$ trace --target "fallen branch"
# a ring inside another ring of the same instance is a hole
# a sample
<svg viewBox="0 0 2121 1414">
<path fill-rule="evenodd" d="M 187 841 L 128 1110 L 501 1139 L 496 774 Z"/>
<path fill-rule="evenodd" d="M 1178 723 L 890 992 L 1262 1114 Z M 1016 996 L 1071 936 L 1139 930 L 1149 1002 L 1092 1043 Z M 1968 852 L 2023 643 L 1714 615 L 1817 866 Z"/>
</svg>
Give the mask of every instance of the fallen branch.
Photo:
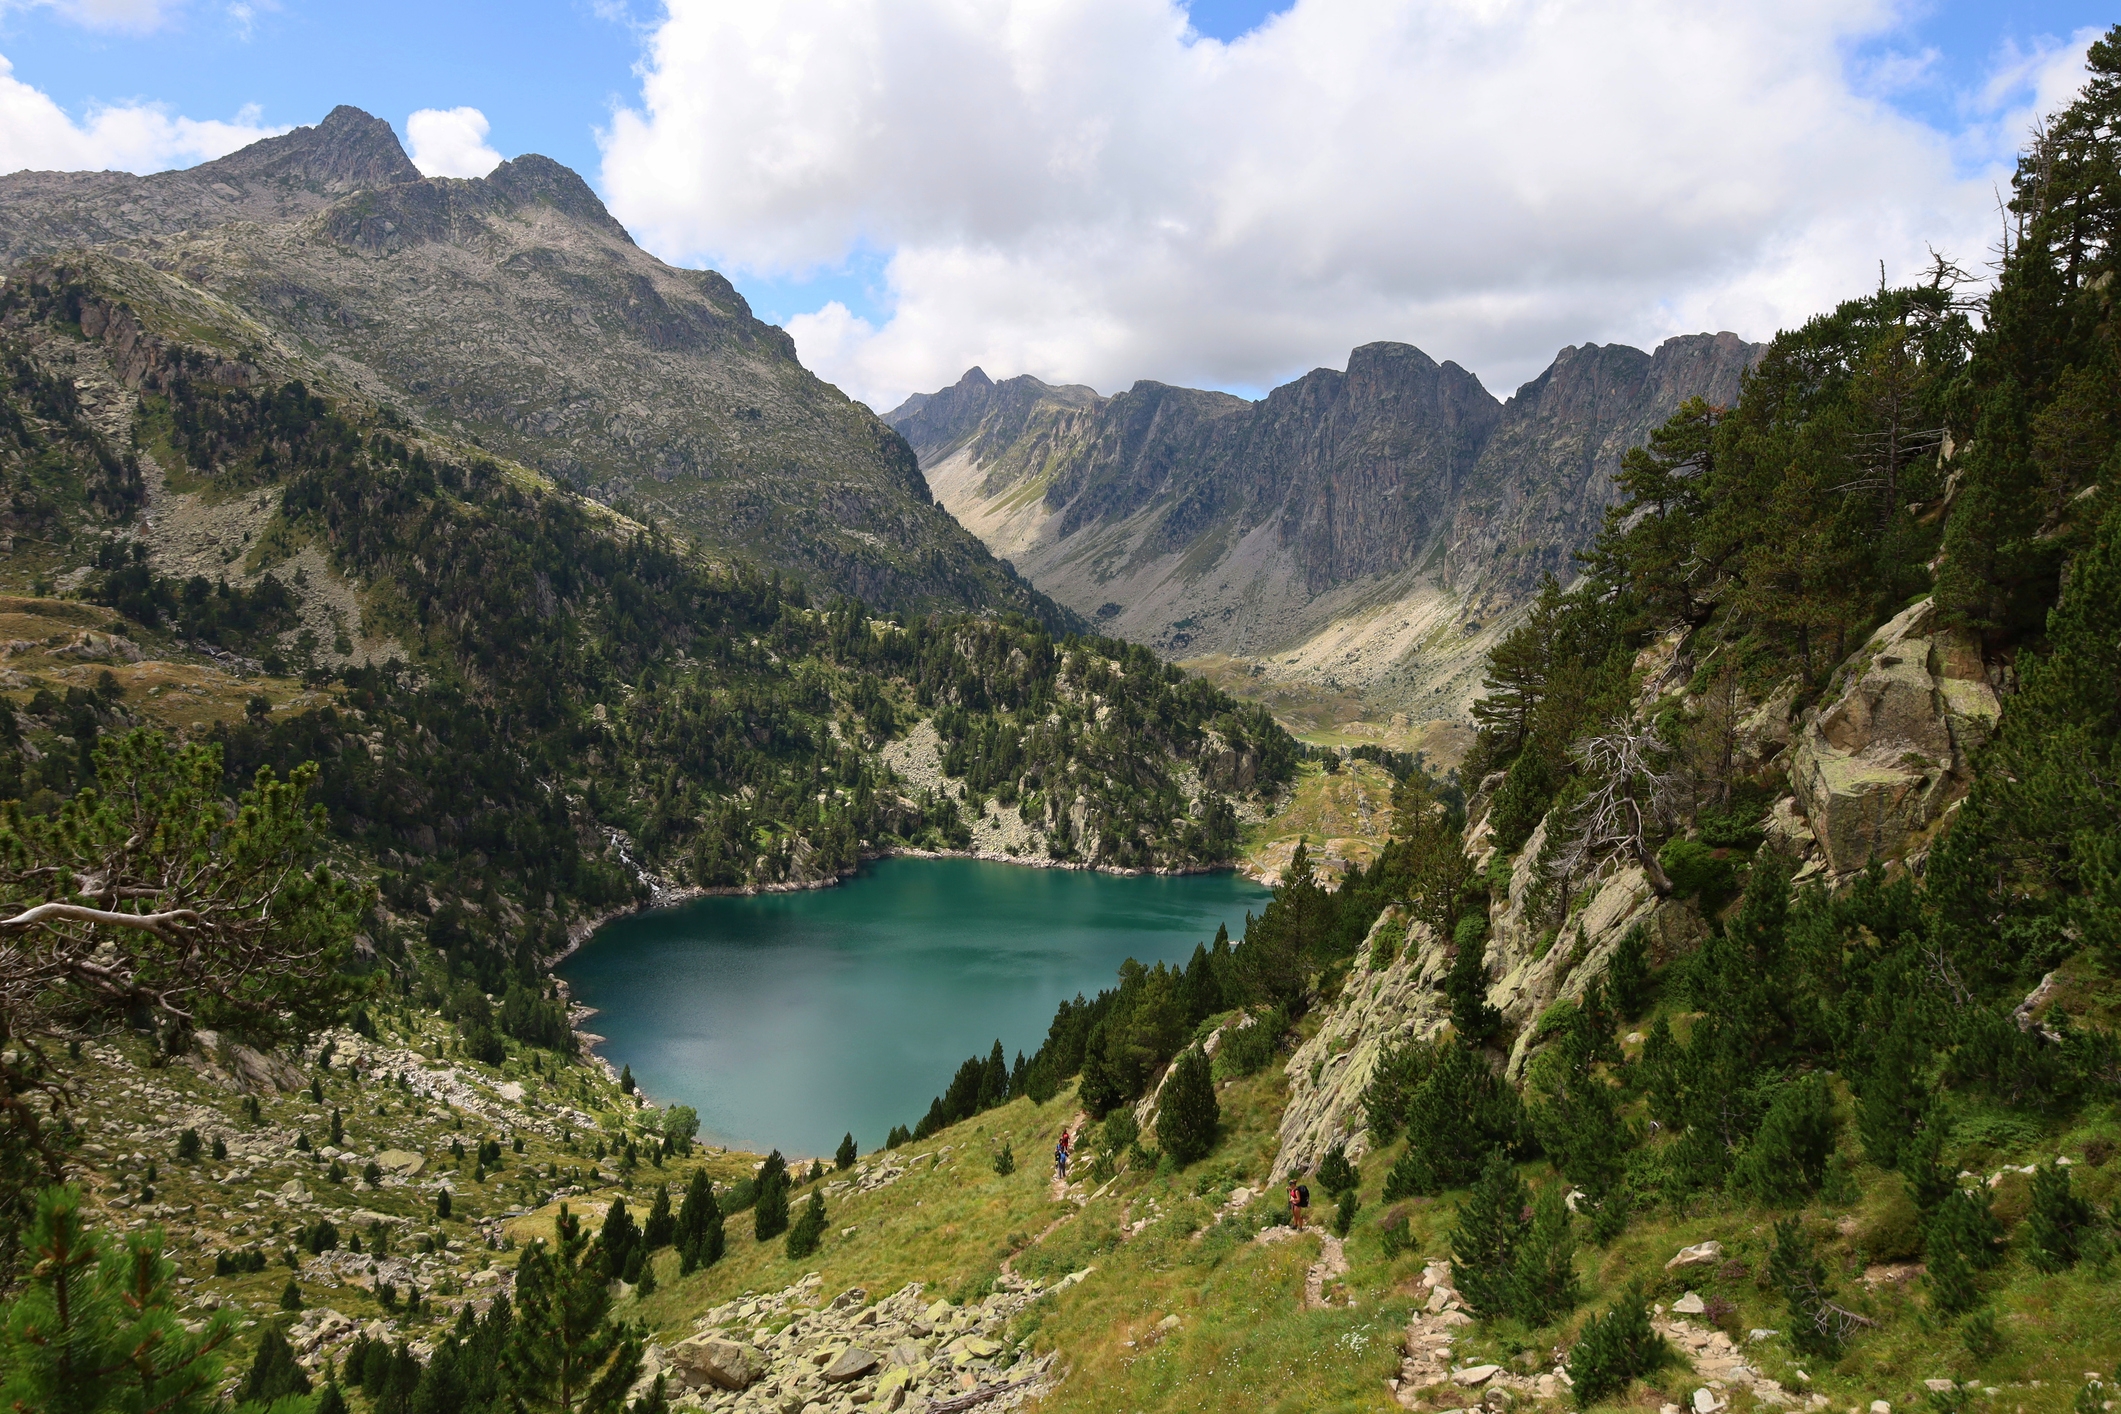
<svg viewBox="0 0 2121 1414">
<path fill-rule="evenodd" d="M 990 1385 L 982 1385 L 965 1394 L 935 1403 L 931 1407 L 931 1414 L 953 1414 L 957 1411 L 968 1410 L 1003 1394 L 1038 1383 L 1038 1376 L 1020 1380 Z"/>
</svg>

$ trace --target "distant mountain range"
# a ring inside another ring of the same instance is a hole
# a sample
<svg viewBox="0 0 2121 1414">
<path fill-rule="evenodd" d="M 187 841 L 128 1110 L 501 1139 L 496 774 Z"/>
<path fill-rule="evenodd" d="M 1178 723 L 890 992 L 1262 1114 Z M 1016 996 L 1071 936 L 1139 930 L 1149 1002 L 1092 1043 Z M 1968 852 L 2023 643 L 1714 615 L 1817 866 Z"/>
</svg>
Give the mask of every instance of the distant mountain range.
<svg viewBox="0 0 2121 1414">
<path fill-rule="evenodd" d="M 934 502 L 905 442 L 867 409 L 803 368 L 786 333 L 759 320 L 720 274 L 670 267 L 639 249 L 579 175 L 542 156 L 522 156 L 476 181 L 420 177 L 386 122 L 344 105 L 320 122 L 185 171 L 156 174 L 23 172 L 0 178 L 0 269 L 32 257 L 88 250 L 106 264 L 149 267 L 254 322 L 260 344 L 335 381 L 335 392 L 394 410 L 410 424 L 485 446 L 591 495 L 668 524 L 712 554 L 749 559 L 801 577 L 814 591 L 850 591 L 879 606 L 1017 609 L 1072 623 L 1011 574 Z"/>
<path fill-rule="evenodd" d="M 1367 704 L 1421 718 L 1458 716 L 1477 691 L 1484 652 L 1549 571 L 1566 581 L 1612 497 L 1611 478 L 1623 455 L 1690 397 L 1735 403 L 1743 374 L 1764 348 L 1727 333 L 1671 338 L 1652 353 L 1621 345 L 1571 347 L 1504 403 L 1467 371 L 1402 343 L 1373 343 L 1353 350 L 1345 372 L 1320 368 L 1256 401 L 1144 381 L 1112 397 L 1023 376 L 997 382 L 975 367 L 948 389 L 912 397 L 885 417 L 913 446 L 938 500 L 1040 589 L 1108 630 L 1210 667 L 1227 654 L 1248 674 L 1359 694 Z"/>
</svg>

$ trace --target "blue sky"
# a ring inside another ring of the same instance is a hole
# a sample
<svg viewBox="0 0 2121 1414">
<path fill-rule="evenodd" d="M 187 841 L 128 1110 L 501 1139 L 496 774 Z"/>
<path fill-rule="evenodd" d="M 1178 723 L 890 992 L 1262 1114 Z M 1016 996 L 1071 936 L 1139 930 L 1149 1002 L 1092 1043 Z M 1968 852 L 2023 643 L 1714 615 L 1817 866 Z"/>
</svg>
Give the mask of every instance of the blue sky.
<svg viewBox="0 0 2121 1414">
<path fill-rule="evenodd" d="M 598 133 L 617 108 L 640 106 L 644 42 L 664 12 L 649 0 L 424 0 L 0 0 L 0 49 L 18 82 L 42 91 L 77 120 L 101 107 L 148 103 L 187 117 L 283 125 L 313 122 L 336 103 L 349 102 L 390 120 L 403 135 L 407 116 L 420 108 L 476 107 L 490 123 L 489 144 L 505 156 L 542 151 L 601 184 Z M 1977 92 L 2001 56 L 2112 18 L 2087 0 L 1939 0 L 1913 10 L 1900 29 L 1845 56 L 1857 88 L 1944 132 L 1965 125 Z M 868 325 L 884 324 L 893 313 L 884 274 L 893 249 L 861 236 L 824 264 L 738 270 L 737 281 L 762 315 L 782 323 L 835 299 Z M 1285 7 L 1270 0 L 1195 0 L 1190 11 L 1195 29 L 1211 39 L 1234 40 Z M 107 24 L 112 13 L 159 13 L 159 23 L 138 33 Z M 1226 376 L 1225 386 L 1251 386 Z"/>
</svg>

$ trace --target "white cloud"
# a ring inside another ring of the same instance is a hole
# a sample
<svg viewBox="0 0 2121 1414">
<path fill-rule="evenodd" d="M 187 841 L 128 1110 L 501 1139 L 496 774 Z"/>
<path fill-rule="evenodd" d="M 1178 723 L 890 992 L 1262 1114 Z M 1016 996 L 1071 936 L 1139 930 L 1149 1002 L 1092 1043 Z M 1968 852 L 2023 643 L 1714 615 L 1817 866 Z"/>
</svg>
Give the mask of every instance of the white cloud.
<svg viewBox="0 0 2121 1414">
<path fill-rule="evenodd" d="M 890 316 L 872 327 L 830 307 L 790 323 L 808 362 L 877 406 L 954 379 L 966 365 L 1121 387 L 1136 378 L 1260 387 L 1373 339 L 1401 338 L 1474 368 L 1501 392 L 1545 365 L 1559 345 L 1729 326 L 1756 338 L 1875 283 L 1880 258 L 1897 274 L 1923 266 L 1926 242 L 1978 266 L 1993 225 L 1993 187 L 2033 111 L 2076 83 L 2084 42 L 2026 57 L 2026 71 L 1969 111 L 1966 132 L 1943 133 L 1904 116 L 1876 95 L 1911 71 L 1853 73 L 1849 53 L 1900 24 L 1894 0 L 1305 0 L 1234 44 L 1193 39 L 1175 0 L 671 0 L 644 59 L 642 97 L 604 132 L 603 184 L 615 213 L 665 257 L 778 277 L 836 265 L 861 244 L 889 251 Z"/>
<path fill-rule="evenodd" d="M 193 164 L 219 156 L 286 129 L 261 126 L 256 108 L 245 108 L 234 122 L 202 121 L 172 115 L 159 106 L 144 103 L 93 109 L 84 121 L 76 122 L 43 92 L 14 78 L 11 62 L 0 55 L 0 173 L 24 170 L 122 170 L 142 173 Z"/>
<path fill-rule="evenodd" d="M 490 124 L 481 111 L 470 106 L 446 110 L 425 109 L 414 112 L 406 121 L 409 160 L 427 177 L 483 178 L 503 160 L 499 153 L 485 143 Z"/>
</svg>

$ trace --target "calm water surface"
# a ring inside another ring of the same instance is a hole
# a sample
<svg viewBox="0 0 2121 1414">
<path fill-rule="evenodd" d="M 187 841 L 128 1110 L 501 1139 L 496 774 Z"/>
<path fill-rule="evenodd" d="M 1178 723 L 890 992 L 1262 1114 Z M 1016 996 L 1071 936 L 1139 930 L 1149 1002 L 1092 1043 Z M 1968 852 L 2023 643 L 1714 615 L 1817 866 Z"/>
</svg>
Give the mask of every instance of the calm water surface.
<svg viewBox="0 0 2121 1414">
<path fill-rule="evenodd" d="M 1182 961 L 1222 923 L 1239 937 L 1246 912 L 1263 909 L 1267 891 L 1233 874 L 1131 878 L 964 860 L 884 859 L 837 888 L 752 897 L 713 898 L 613 921 L 559 968 L 580 999 L 600 1011 L 588 1026 L 608 1038 L 602 1054 L 630 1069 L 654 1100 L 694 1105 L 712 1141 L 805 1155 L 827 1153 L 850 1130 L 864 1151 L 881 1144 L 890 1125 L 916 1123 L 962 1061 L 1000 1038 L 1008 1056 L 1036 1051 L 1061 999 L 1111 986 L 1123 959 Z"/>
</svg>

